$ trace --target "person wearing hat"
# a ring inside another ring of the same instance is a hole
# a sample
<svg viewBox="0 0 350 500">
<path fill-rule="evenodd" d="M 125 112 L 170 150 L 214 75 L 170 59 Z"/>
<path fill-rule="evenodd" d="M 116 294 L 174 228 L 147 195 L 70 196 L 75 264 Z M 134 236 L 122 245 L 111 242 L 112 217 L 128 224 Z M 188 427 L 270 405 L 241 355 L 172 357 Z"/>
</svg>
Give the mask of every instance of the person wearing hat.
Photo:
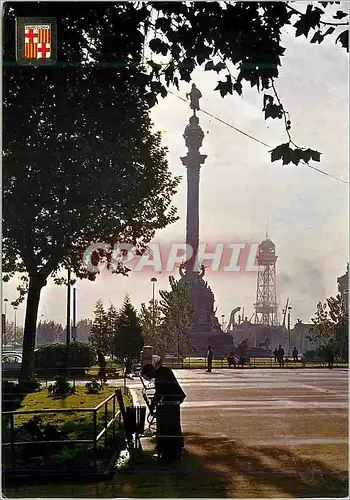
<svg viewBox="0 0 350 500">
<path fill-rule="evenodd" d="M 184 446 L 184 440 L 181 427 L 180 410 L 180 406 L 186 396 L 171 369 L 167 367 L 162 366 L 159 360 L 156 367 L 152 364 L 147 364 L 142 368 L 141 376 L 147 380 L 154 380 L 155 392 L 152 401 L 151 409 L 155 407 L 156 411 L 157 432 L 156 430 L 157 454 L 159 459 L 169 460 L 173 460 L 181 457 Z"/>
</svg>

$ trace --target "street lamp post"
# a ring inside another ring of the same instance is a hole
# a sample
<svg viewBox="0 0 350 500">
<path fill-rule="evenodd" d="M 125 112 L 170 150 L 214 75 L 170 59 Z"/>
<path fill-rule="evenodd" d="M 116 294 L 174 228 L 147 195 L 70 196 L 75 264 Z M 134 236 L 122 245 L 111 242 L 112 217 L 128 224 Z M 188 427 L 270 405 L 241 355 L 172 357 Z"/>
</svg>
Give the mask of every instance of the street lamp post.
<svg viewBox="0 0 350 500">
<path fill-rule="evenodd" d="M 288 359 L 290 356 L 290 344 L 291 338 L 290 323 L 290 319 L 291 311 L 292 307 L 290 305 L 288 308 Z"/>
<path fill-rule="evenodd" d="M 17 338 L 17 307 L 14 307 L 14 342 L 16 342 Z"/>
<path fill-rule="evenodd" d="M 66 375 L 68 379 L 69 369 L 69 348 L 71 332 L 71 287 L 70 283 L 71 279 L 71 271 L 72 270 L 68 269 L 67 278 L 67 315 L 66 336 Z"/>
<path fill-rule="evenodd" d="M 157 282 L 157 278 L 153 277 L 152 279 L 151 277 L 152 287 L 152 322 L 153 338 L 155 335 L 155 283 Z"/>
<path fill-rule="evenodd" d="M 286 309 L 282 309 L 283 320 L 284 340 L 284 346 L 287 351 L 287 345 L 286 332 L 285 319 Z"/>
<path fill-rule="evenodd" d="M 4 346 L 5 344 L 6 336 L 7 324 L 6 326 L 7 316 L 7 304 L 8 300 L 6 297 L 4 300 L 4 321 L 2 335 L 2 342 Z"/>
<path fill-rule="evenodd" d="M 225 316 L 223 313 L 221 316 L 222 321 L 222 325 L 220 326 L 222 326 L 222 330 L 224 330 L 224 324 Z"/>
</svg>

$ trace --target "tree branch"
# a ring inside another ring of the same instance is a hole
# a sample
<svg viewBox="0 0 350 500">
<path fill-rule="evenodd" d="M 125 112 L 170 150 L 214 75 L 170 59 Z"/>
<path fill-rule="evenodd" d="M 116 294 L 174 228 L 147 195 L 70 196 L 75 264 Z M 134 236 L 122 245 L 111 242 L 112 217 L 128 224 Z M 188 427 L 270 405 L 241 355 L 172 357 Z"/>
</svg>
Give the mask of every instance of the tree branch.
<svg viewBox="0 0 350 500">
<path fill-rule="evenodd" d="M 348 26 L 349 24 L 349 22 L 343 22 L 339 23 L 333 22 L 327 22 L 320 19 L 320 24 L 332 26 Z M 286 7 L 296 14 L 300 16 L 304 14 L 288 4 L 287 3 Z"/>
</svg>

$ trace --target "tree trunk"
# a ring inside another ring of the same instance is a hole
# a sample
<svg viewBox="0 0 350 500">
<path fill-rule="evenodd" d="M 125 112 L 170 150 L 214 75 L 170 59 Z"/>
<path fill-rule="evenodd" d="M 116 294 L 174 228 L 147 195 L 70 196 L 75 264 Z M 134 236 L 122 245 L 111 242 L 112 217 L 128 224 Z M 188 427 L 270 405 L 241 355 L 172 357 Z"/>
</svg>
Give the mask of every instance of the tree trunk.
<svg viewBox="0 0 350 500">
<path fill-rule="evenodd" d="M 19 385 L 24 386 L 33 378 L 34 368 L 34 354 L 36 334 L 36 329 L 38 310 L 41 291 L 46 284 L 46 280 L 38 275 L 30 276 L 29 281 L 29 286 L 26 307 L 26 312 L 24 329 L 22 363 L 19 378 Z"/>
</svg>

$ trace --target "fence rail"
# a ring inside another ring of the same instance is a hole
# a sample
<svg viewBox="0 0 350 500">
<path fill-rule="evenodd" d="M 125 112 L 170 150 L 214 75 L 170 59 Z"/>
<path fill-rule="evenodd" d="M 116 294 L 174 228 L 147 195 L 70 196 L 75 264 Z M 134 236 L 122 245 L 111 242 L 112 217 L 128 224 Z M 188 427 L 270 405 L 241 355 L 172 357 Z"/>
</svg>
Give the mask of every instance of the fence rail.
<svg viewBox="0 0 350 500">
<path fill-rule="evenodd" d="M 121 411 L 116 411 L 118 392 L 121 389 L 116 389 L 114 393 L 106 398 L 106 399 L 93 408 L 80 408 L 58 409 L 25 410 L 13 411 L 6 411 L 2 412 L 2 417 L 8 417 L 10 421 L 10 442 L 1 443 L 3 447 L 10 447 L 11 451 L 11 463 L 14 470 L 16 466 L 16 458 L 15 447 L 18 446 L 38 444 L 88 444 L 93 444 L 93 460 L 94 468 L 97 469 L 97 442 L 105 435 L 105 450 L 107 447 L 107 431 L 111 426 L 114 440 L 116 436 L 116 423 L 118 419 L 118 429 L 121 429 Z M 53 413 L 57 414 L 78 413 L 83 413 L 90 412 L 92 416 L 93 426 L 93 430 L 91 439 L 77 439 L 34 441 L 15 441 L 15 417 L 21 415 L 36 414 L 46 414 Z M 97 434 L 97 412 L 104 407 L 103 429 Z M 108 422 L 108 404 L 112 400 L 112 416 Z"/>
<path fill-rule="evenodd" d="M 193 368 L 202 369 L 207 369 L 207 362 L 206 358 L 192 357 L 187 357 L 183 359 L 177 359 L 173 357 L 171 358 L 164 358 L 163 365 L 170 368 L 185 369 Z M 274 360 L 274 357 L 269 357 L 263 358 L 259 357 L 247 357 L 243 365 L 236 361 L 236 366 L 242 368 L 279 368 L 279 362 Z M 284 368 L 314 368 L 325 367 L 328 365 L 326 361 L 320 360 L 307 360 L 300 357 L 298 361 L 294 361 L 291 359 L 284 359 Z M 230 368 L 227 358 L 221 358 L 213 359 L 212 366 L 213 369 L 218 368 Z M 348 363 L 335 360 L 334 367 L 348 367 Z M 230 366 L 234 369 L 233 365 Z"/>
</svg>

